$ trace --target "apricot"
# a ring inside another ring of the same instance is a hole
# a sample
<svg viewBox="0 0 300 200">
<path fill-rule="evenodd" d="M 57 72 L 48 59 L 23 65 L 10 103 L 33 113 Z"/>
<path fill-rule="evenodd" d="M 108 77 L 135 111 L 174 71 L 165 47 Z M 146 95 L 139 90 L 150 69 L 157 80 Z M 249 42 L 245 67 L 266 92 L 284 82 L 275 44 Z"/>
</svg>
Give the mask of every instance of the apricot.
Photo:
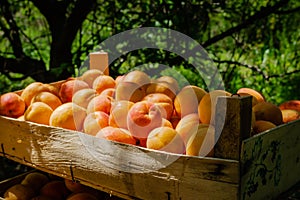
<svg viewBox="0 0 300 200">
<path fill-rule="evenodd" d="M 171 83 L 163 82 L 156 82 L 158 81 L 150 83 L 146 90 L 146 95 L 154 93 L 162 93 L 166 95 L 173 100 L 175 98 L 176 94 L 176 93 L 175 89 L 172 89 L 172 85 L 169 84 Z"/>
<path fill-rule="evenodd" d="M 191 85 L 186 85 L 188 86 L 183 87 L 179 93 L 176 96 L 174 100 L 174 107 L 179 117 L 181 117 L 181 118 L 186 115 L 193 113 L 198 113 L 198 105 L 201 100 L 207 93 L 206 91 L 199 87 Z"/>
<path fill-rule="evenodd" d="M 300 112 L 300 100 L 289 100 L 287 101 L 286 101 L 280 104 L 279 107 L 281 110 L 286 109 L 290 109 L 295 110 L 299 112 Z"/>
<path fill-rule="evenodd" d="M 116 84 L 115 85 L 115 80 L 110 76 L 106 75 L 103 75 L 99 76 L 94 80 L 93 85 L 93 89 L 99 94 L 104 90 L 108 88 L 114 88 Z"/>
<path fill-rule="evenodd" d="M 122 81 L 116 86 L 115 91 L 115 98 L 117 101 L 124 100 L 131 101 L 135 103 L 142 100 L 146 94 L 146 92 L 144 88 L 139 86 L 137 83 L 131 82 L 126 82 Z"/>
<path fill-rule="evenodd" d="M 87 112 L 87 114 L 97 111 L 101 111 L 106 113 L 109 114 L 110 114 L 111 107 L 114 100 L 113 98 L 107 95 L 99 95 L 97 96 L 96 96 L 89 102 L 86 110 Z"/>
<path fill-rule="evenodd" d="M 29 121 L 41 124 L 48 125 L 49 125 L 49 119 L 53 112 L 53 110 L 50 106 L 45 103 L 41 102 L 34 102 L 28 107 L 24 114 L 24 117 L 25 121 Z"/>
<path fill-rule="evenodd" d="M 121 101 L 117 101 L 113 102 L 110 113 L 109 118 L 109 125 L 114 127 L 125 128 L 123 129 L 128 129 L 127 122 L 127 116 L 130 109 L 134 104 L 133 102 L 125 100 L 119 100 Z"/>
<path fill-rule="evenodd" d="M 146 147 L 150 149 L 158 150 L 172 153 L 183 154 L 185 151 L 185 146 L 183 141 L 181 137 L 175 129 L 168 127 L 166 127 L 162 126 L 164 127 L 159 127 L 154 129 L 149 133 L 146 144 Z"/>
<path fill-rule="evenodd" d="M 109 125 L 109 116 L 107 113 L 100 111 L 94 111 L 96 112 L 89 113 L 86 117 L 83 124 L 83 129 L 84 133 L 95 136 L 99 130 L 100 130 L 105 127 Z"/>
<path fill-rule="evenodd" d="M 146 101 L 141 101 L 136 103 L 130 108 L 130 109 L 127 116 L 127 123 L 128 129 L 133 136 L 139 140 L 141 145 L 146 145 L 146 141 L 149 133 L 155 128 L 162 126 L 162 116 L 160 110 L 158 106 L 150 102 Z"/>
<path fill-rule="evenodd" d="M 111 126 L 107 126 L 99 131 L 96 135 L 97 138 L 101 138 L 117 142 L 128 144 L 136 145 L 137 141 L 136 140 L 131 134 L 128 130 L 122 128 L 112 127 Z"/>
<path fill-rule="evenodd" d="M 72 130 L 77 130 L 81 131 L 83 127 L 83 123 L 86 116 L 86 110 L 72 102 L 68 102 L 68 103 L 63 104 L 55 109 L 51 115 L 50 117 L 49 124 L 52 126 L 59 127 Z"/>
<path fill-rule="evenodd" d="M 7 189 L 4 194 L 4 199 L 7 200 L 29 200 L 33 197 L 35 196 L 35 192 L 29 187 L 21 184 L 16 184 Z"/>
<path fill-rule="evenodd" d="M 173 125 L 168 119 L 162 118 L 162 126 L 173 128 Z"/>
<path fill-rule="evenodd" d="M 45 86 L 48 88 L 49 92 L 57 96 L 59 96 L 60 83 L 59 85 L 59 83 L 55 84 L 57 83 L 51 84 L 44 83 L 44 87 Z"/>
<path fill-rule="evenodd" d="M 200 102 L 198 106 L 198 112 L 199 118 L 201 123 L 214 125 L 215 117 L 215 112 L 217 100 L 218 97 L 223 96 L 231 96 L 231 93 L 228 92 L 223 90 L 214 90 L 204 95 Z"/>
<path fill-rule="evenodd" d="M 298 119 L 300 118 L 300 114 L 297 110 L 287 109 L 283 109 L 281 110 L 283 119 L 283 123 L 287 123 Z"/>
<path fill-rule="evenodd" d="M 65 81 L 67 82 L 62 83 L 59 91 L 59 96 L 63 104 L 64 103 L 71 102 L 74 94 L 78 91 L 82 89 L 89 88 L 90 88 L 88 84 L 85 82 L 81 80 L 76 79 L 73 79 L 69 80 Z"/>
<path fill-rule="evenodd" d="M 265 100 L 265 98 L 262 93 L 258 92 L 258 91 L 251 88 L 240 88 L 239 90 L 238 88 L 237 94 L 245 93 L 251 95 L 259 102 L 264 102 Z"/>
<path fill-rule="evenodd" d="M 39 93 L 32 98 L 31 104 L 35 102 L 43 102 L 50 106 L 54 111 L 58 106 L 60 106 L 62 103 L 59 97 L 50 92 L 41 92 Z"/>
<path fill-rule="evenodd" d="M 179 134 L 182 138 L 185 144 L 186 145 L 189 139 L 197 130 L 197 128 L 200 122 L 198 114 L 194 113 L 190 113 L 192 114 L 189 114 L 180 119 L 180 120 L 177 125 L 175 129 Z"/>
<path fill-rule="evenodd" d="M 21 182 L 22 185 L 25 185 L 31 188 L 36 192 L 38 192 L 41 188 L 44 185 L 49 182 L 49 178 L 44 174 L 39 172 L 32 172 L 28 174 L 27 174 L 23 180 Z"/>
<path fill-rule="evenodd" d="M 107 95 L 113 98 L 115 98 L 115 90 L 117 89 L 113 88 L 109 88 L 105 89 L 99 94 L 103 95 Z"/>
<path fill-rule="evenodd" d="M 186 146 L 186 155 L 195 156 L 207 156 L 212 157 L 214 153 L 215 137 L 215 131 L 214 127 L 208 124 L 199 124 L 196 130 L 195 134 L 192 135 L 189 139 Z"/>
<path fill-rule="evenodd" d="M 256 135 L 257 134 L 265 131 L 276 127 L 277 126 L 273 123 L 269 121 L 261 120 L 257 120 L 254 125 L 253 128 L 253 135 Z"/>
<path fill-rule="evenodd" d="M 89 187 L 84 185 L 79 182 L 74 181 L 69 179 L 64 179 L 64 182 L 67 189 L 73 193 L 78 193 L 87 191 L 89 188 Z"/>
<path fill-rule="evenodd" d="M 25 111 L 26 106 L 24 100 L 17 94 L 12 92 L 8 92 L 0 96 L 0 115 L 3 115 L 8 117 L 17 118 L 23 115 Z"/>
<path fill-rule="evenodd" d="M 79 80 L 82 80 L 86 82 L 89 86 L 91 88 L 93 87 L 93 83 L 95 79 L 99 76 L 103 75 L 103 72 L 97 69 L 90 69 L 86 71 L 79 77 Z"/>
<path fill-rule="evenodd" d="M 22 99 L 24 100 L 27 107 L 30 105 L 32 98 L 38 94 L 38 93 L 43 92 L 53 92 L 53 89 L 50 88 L 53 88 L 48 85 L 49 84 L 44 84 L 40 82 L 33 82 L 25 87 L 21 94 Z"/>
<path fill-rule="evenodd" d="M 177 94 L 178 91 L 179 93 L 179 85 L 176 79 L 170 76 L 164 75 L 160 77 L 155 80 L 159 83 L 167 83 L 175 94 Z"/>
<path fill-rule="evenodd" d="M 40 195 L 51 197 L 53 199 L 58 200 L 62 200 L 66 199 L 70 192 L 65 185 L 64 181 L 60 180 L 54 180 L 45 184 L 40 190 Z"/>
<path fill-rule="evenodd" d="M 82 89 L 78 91 L 74 94 L 72 98 L 72 102 L 86 109 L 89 103 L 97 94 L 95 90 L 90 88 L 85 88 L 83 89 Z"/>
<path fill-rule="evenodd" d="M 159 106 L 161 113 L 163 118 L 170 119 L 173 113 L 173 103 L 172 99 L 165 94 L 163 93 L 153 93 L 146 95 L 142 100 L 150 102 L 155 104 Z"/>
<path fill-rule="evenodd" d="M 139 70 L 133 70 L 135 71 L 131 71 L 125 75 L 124 76 L 122 80 L 122 82 L 132 82 L 137 84 L 139 88 L 140 87 L 144 87 L 143 88 L 145 91 L 146 89 L 151 82 L 151 78 L 144 72 Z"/>
<path fill-rule="evenodd" d="M 281 111 L 278 106 L 275 105 L 269 102 L 260 102 L 257 104 L 252 108 L 255 115 L 255 119 L 258 120 L 262 120 L 269 121 L 276 125 L 279 125 L 283 123 L 283 120 Z"/>
<path fill-rule="evenodd" d="M 125 76 L 126 75 L 120 75 L 116 77 L 115 80 L 116 86 L 121 82 L 122 82 Z"/>
</svg>

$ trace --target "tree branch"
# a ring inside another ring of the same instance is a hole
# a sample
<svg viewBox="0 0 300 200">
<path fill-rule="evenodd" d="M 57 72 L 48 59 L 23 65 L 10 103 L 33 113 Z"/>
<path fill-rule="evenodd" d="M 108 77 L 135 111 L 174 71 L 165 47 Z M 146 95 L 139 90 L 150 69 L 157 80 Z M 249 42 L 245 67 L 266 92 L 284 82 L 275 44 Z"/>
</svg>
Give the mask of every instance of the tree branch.
<svg viewBox="0 0 300 200">
<path fill-rule="evenodd" d="M 7 37 L 11 44 L 15 55 L 16 57 L 20 57 L 24 55 L 21 40 L 20 41 L 19 29 L 14 20 L 14 18 L 10 10 L 10 6 L 11 6 L 8 1 L 4 0 L 6 1 L 2 1 L 1 6 L 1 12 L 3 15 L 5 19 L 7 24 L 9 25 L 9 28 L 7 28 L 2 22 L 0 25 L 4 32 L 6 37 Z"/>
<path fill-rule="evenodd" d="M 289 0 L 281 0 L 274 5 L 272 6 L 262 8 L 262 9 L 250 17 L 240 24 L 227 30 L 224 32 L 209 39 L 201 45 L 204 47 L 204 48 L 213 44 L 223 39 L 228 36 L 232 35 L 234 33 L 238 32 L 252 24 L 259 20 L 260 20 L 270 15 L 271 14 L 276 12 L 276 10 L 277 10 L 289 2 Z"/>
<path fill-rule="evenodd" d="M 62 37 L 62 39 L 64 42 L 65 40 L 64 45 L 69 46 L 71 46 L 74 39 L 83 22 L 88 14 L 96 4 L 96 0 L 77 0 L 75 4 L 73 9 L 70 15 L 66 20 Z"/>
<path fill-rule="evenodd" d="M 0 72 L 4 74 L 6 74 L 10 72 L 23 74 L 25 78 L 26 77 L 30 76 L 34 79 L 38 81 L 44 81 L 46 76 L 46 68 L 44 62 L 30 58 L 31 57 L 11 58 L 7 58 L 0 56 Z"/>
<path fill-rule="evenodd" d="M 300 69 L 296 69 L 292 71 L 286 72 L 282 74 L 277 74 L 269 75 L 267 74 L 258 67 L 258 66 L 246 64 L 235 61 L 225 60 L 219 60 L 213 59 L 214 62 L 221 64 L 226 64 L 239 66 L 246 67 L 246 68 L 251 70 L 261 75 L 264 79 L 269 80 L 271 78 L 280 78 L 291 75 L 291 74 L 300 73 Z"/>
</svg>

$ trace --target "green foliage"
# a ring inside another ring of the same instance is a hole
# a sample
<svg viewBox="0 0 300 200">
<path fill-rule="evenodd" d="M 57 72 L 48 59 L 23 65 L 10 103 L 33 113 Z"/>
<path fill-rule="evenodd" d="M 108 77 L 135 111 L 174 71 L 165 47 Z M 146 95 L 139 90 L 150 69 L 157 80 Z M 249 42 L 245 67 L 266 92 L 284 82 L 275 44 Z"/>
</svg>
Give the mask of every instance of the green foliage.
<svg viewBox="0 0 300 200">
<path fill-rule="evenodd" d="M 172 0 L 165 0 L 155 1 L 143 0 L 133 3 L 122 1 L 98 0 L 93 9 L 82 23 L 71 48 L 73 67 L 76 68 L 74 76 L 78 75 L 81 67 L 86 64 L 89 52 L 99 50 L 99 45 L 109 37 L 130 29 L 141 27 L 155 27 L 168 28 L 185 34 L 204 46 L 210 58 L 214 60 L 214 64 L 222 75 L 226 90 L 234 93 L 239 87 L 250 87 L 261 91 L 268 100 L 278 104 L 287 99 L 300 99 L 298 90 L 300 73 L 299 60 L 299 43 L 300 33 L 298 29 L 299 10 L 300 2 L 295 0 L 290 1 L 276 10 L 263 11 L 264 16 L 257 17 L 252 21 L 246 20 L 258 14 L 261 10 L 278 4 L 279 0 L 262 1 L 254 0 L 230 1 L 211 1 L 207 0 L 201 1 L 190 0 L 186 1 Z M 142 49 L 130 52 L 125 52 L 116 60 L 110 64 L 111 74 L 114 77 L 141 66 L 157 71 L 161 66 L 170 67 L 169 73 L 164 70 L 160 73 L 168 73 L 183 81 L 179 84 L 182 86 L 188 83 L 197 85 L 207 89 L 210 83 L 205 83 L 206 74 L 200 74 L 194 68 L 191 62 L 171 52 L 159 49 Z M 52 40 L 47 19 L 30 0 L 21 1 L 15 0 L 8 0 L 15 21 L 20 30 L 19 34 L 25 54 L 32 58 L 43 61 L 48 69 L 52 67 L 50 55 Z M 0 74 L 1 92 L 22 88 L 33 79 L 28 78 L 22 81 L 9 78 L 8 72 Z M 15 58 L 11 43 L 0 28 L 0 56 Z M 239 26 L 244 27 L 232 32 L 228 35 L 211 43 L 206 43 L 216 36 L 221 36 L 229 30 Z M 70 2 L 65 16 L 71 16 L 76 3 Z M 52 75 L 61 74 L 63 68 L 52 68 Z M 164 37 L 155 41 L 158 46 L 163 46 Z M 129 44 L 125 41 L 116 47 L 120 49 Z M 1 18 L 1 26 L 9 28 L 8 24 Z M 70 73 L 73 73 L 72 66 L 66 66 Z"/>
</svg>

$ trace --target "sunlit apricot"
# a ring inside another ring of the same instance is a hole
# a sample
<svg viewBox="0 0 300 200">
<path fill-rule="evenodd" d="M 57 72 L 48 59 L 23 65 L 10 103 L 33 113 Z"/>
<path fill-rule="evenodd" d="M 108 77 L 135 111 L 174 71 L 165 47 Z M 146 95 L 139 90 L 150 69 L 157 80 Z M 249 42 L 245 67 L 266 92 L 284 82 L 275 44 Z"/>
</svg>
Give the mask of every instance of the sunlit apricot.
<svg viewBox="0 0 300 200">
<path fill-rule="evenodd" d="M 35 102 L 31 104 L 30 105 L 26 110 L 24 114 L 24 117 L 25 121 L 29 121 L 41 124 L 48 125 L 49 125 L 49 121 L 50 117 L 53 112 L 53 110 L 50 106 L 45 103 L 41 102 Z"/>
</svg>

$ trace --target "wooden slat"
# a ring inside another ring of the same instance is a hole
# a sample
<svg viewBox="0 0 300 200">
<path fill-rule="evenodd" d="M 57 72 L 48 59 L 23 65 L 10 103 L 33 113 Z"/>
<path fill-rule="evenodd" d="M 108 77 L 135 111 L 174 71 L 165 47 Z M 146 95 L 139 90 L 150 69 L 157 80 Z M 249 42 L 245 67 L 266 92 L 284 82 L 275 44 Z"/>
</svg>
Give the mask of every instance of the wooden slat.
<svg viewBox="0 0 300 200">
<path fill-rule="evenodd" d="M 287 190 L 299 181 L 300 181 L 300 119 L 277 127 L 243 141 L 241 163 L 242 168 L 241 171 L 242 175 L 241 180 L 241 199 L 252 199 L 256 200 L 263 199 L 271 199 L 277 196 Z"/>
<path fill-rule="evenodd" d="M 218 97 L 216 107 L 215 125 L 216 137 L 217 142 L 214 151 L 216 157 L 236 160 L 240 160 L 240 153 L 241 145 L 243 140 L 250 137 L 251 126 L 252 104 L 252 97 L 250 96 L 241 97 L 237 96 L 229 97 L 223 96 L 225 97 Z"/>
<path fill-rule="evenodd" d="M 61 177 L 78 180 L 87 185 L 113 194 L 117 196 L 129 199 L 135 198 L 146 199 L 197 199 L 201 198 L 206 199 L 237 199 L 239 176 L 239 161 L 211 158 L 188 157 L 188 156 L 165 153 L 109 141 L 93 137 L 84 133 L 30 123 L 4 117 L 0 117 L 0 129 L 1 155 L 21 163 Z"/>
<path fill-rule="evenodd" d="M 105 75 L 109 75 L 109 66 L 108 53 L 104 52 L 93 52 L 89 54 L 89 69 L 98 69 L 104 73 Z"/>
</svg>

